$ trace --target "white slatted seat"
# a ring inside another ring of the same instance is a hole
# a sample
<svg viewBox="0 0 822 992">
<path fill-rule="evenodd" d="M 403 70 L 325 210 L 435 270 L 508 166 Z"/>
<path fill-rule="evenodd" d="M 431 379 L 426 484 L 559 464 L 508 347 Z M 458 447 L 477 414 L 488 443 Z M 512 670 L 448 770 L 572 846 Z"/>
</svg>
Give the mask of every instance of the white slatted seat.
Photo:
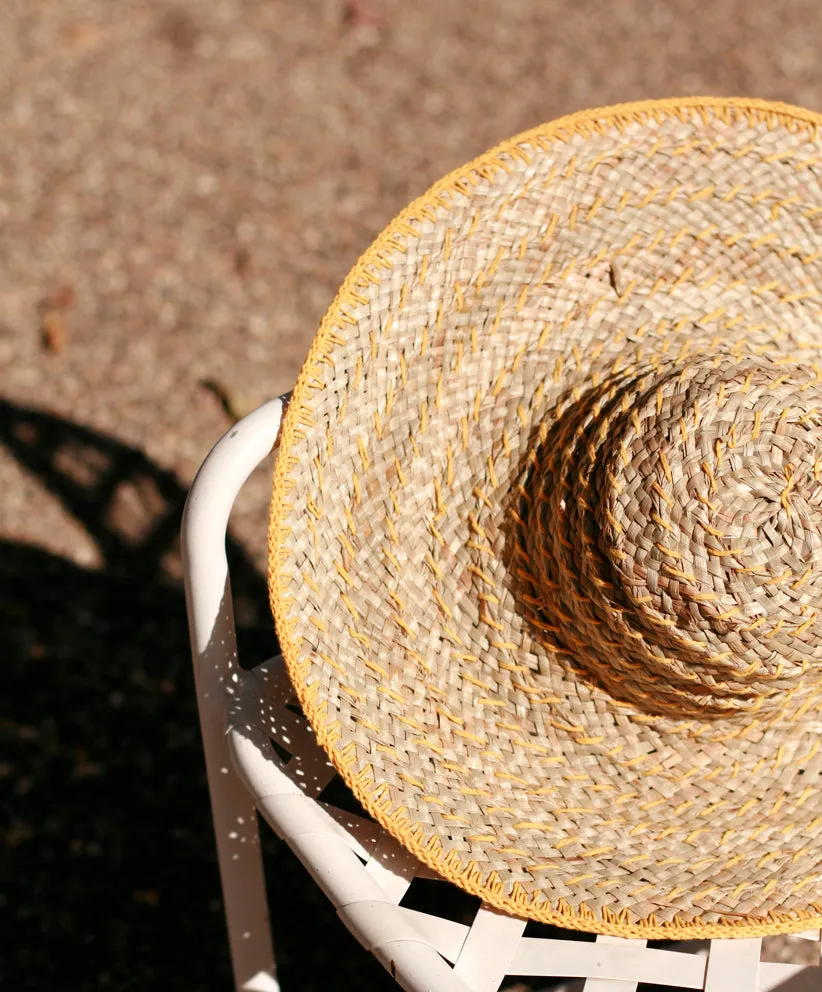
<svg viewBox="0 0 822 992">
<path fill-rule="evenodd" d="M 247 672 L 239 668 L 224 539 L 229 515 L 238 492 L 253 469 L 271 452 L 276 440 L 283 404 L 278 398 L 260 408 L 233 427 L 207 457 L 192 487 L 182 525 L 186 591 L 199 707 L 236 987 L 251 992 L 278 991 L 257 827 L 258 813 L 291 848 L 365 950 L 373 954 L 404 989 L 431 992 L 496 992 L 507 975 L 577 979 L 564 987 L 596 992 L 632 992 L 640 984 L 717 992 L 800 992 L 822 988 L 822 970 L 818 969 L 819 931 L 790 939 L 816 941 L 816 966 L 766 961 L 769 938 L 647 945 L 645 941 L 579 934 L 579 939 L 531 936 L 526 922 L 481 905 L 466 923 L 401 905 L 415 879 L 437 877 L 372 821 L 320 799 L 336 774 L 297 708 L 282 661 L 276 657 Z"/>
</svg>

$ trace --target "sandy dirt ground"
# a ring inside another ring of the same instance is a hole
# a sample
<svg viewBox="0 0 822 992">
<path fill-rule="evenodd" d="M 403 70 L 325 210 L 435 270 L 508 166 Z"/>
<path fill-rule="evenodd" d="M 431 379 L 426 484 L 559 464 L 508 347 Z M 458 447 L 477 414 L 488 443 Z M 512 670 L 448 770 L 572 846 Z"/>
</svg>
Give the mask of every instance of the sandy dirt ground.
<svg viewBox="0 0 822 992">
<path fill-rule="evenodd" d="M 2 0 L 0 21 L 0 659 L 12 676 L 5 725 L 17 746 L 0 769 L 13 805 L 3 853 L 9 988 L 160 988 L 171 972 L 188 989 L 227 988 L 227 967 L 185 632 L 176 531 L 184 494 L 198 464 L 235 414 L 291 387 L 324 308 L 358 255 L 395 213 L 441 175 L 514 133 L 575 109 L 642 98 L 695 94 L 759 96 L 822 109 L 822 7 L 817 0 L 670 0 L 211 0 Z M 273 914 L 284 980 L 291 989 L 387 987 L 377 966 L 367 966 L 332 914 L 310 894 L 300 869 L 271 841 L 272 871 L 288 885 Z M 263 577 L 268 477 L 262 472 L 243 496 L 233 532 L 242 637 L 251 651 L 271 647 Z"/>
</svg>

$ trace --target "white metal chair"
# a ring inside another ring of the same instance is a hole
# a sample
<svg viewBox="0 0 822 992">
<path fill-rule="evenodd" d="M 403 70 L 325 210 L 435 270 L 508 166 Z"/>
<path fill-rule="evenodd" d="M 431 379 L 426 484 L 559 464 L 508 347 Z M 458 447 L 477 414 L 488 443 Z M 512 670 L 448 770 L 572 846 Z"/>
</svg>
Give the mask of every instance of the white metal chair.
<svg viewBox="0 0 822 992">
<path fill-rule="evenodd" d="M 526 922 L 481 905 L 470 926 L 399 905 L 415 877 L 437 877 L 374 823 L 318 799 L 336 773 L 296 707 L 281 659 L 277 656 L 248 671 L 239 668 L 225 542 L 229 516 L 237 494 L 252 471 L 274 448 L 286 396 L 267 403 L 235 425 L 212 450 L 192 484 L 182 528 L 187 603 L 197 693 L 236 988 L 250 992 L 278 992 L 258 831 L 257 814 L 287 843 L 334 906 L 340 918 L 367 951 L 373 953 L 403 989 L 422 992 L 496 992 L 506 975 L 578 978 L 588 992 L 631 992 L 640 983 L 714 992 L 799 992 L 822 988 L 822 968 L 761 960 L 769 939 L 741 939 L 647 947 L 645 941 L 600 936 L 594 941 L 526 936 Z M 818 930 L 800 936 L 816 942 L 816 962 L 819 958 Z"/>
</svg>

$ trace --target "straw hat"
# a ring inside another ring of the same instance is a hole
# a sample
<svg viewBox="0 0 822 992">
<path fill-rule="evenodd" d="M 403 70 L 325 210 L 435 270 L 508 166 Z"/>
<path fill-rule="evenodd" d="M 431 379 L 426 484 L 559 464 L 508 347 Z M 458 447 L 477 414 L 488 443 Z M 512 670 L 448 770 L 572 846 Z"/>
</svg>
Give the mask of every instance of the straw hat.
<svg viewBox="0 0 822 992">
<path fill-rule="evenodd" d="M 308 718 L 342 776 L 369 812 L 425 863 L 490 904 L 537 920 L 625 936 L 735 936 L 798 930 L 822 925 L 822 362 L 822 117 L 784 105 L 708 99 L 627 105 L 575 115 L 516 137 L 442 180 L 395 219 L 355 266 L 326 316 L 298 381 L 281 433 L 270 528 L 270 591 L 285 661 Z"/>
</svg>

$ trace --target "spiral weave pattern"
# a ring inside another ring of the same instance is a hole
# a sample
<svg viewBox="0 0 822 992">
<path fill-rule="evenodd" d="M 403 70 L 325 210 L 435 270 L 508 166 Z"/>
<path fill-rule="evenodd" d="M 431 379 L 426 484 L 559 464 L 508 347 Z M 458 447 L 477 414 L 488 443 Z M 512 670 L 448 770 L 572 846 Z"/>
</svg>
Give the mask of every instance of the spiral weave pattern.
<svg viewBox="0 0 822 992">
<path fill-rule="evenodd" d="M 631 105 L 575 116 L 522 135 L 445 179 L 393 221 L 349 275 L 314 341 L 284 421 L 276 468 L 269 545 L 271 603 L 285 660 L 306 715 L 342 776 L 369 812 L 435 871 L 504 910 L 577 929 L 644 937 L 730 936 L 795 931 L 822 925 L 822 361 L 822 118 L 794 108 L 753 102 L 708 100 Z"/>
<path fill-rule="evenodd" d="M 530 597 L 535 623 L 548 635 L 551 648 L 564 647 L 610 692 L 648 711 L 699 717 L 766 712 L 785 703 L 786 693 L 818 693 L 822 647 L 815 621 L 822 599 L 822 484 L 822 386 L 807 369 L 753 359 L 738 363 L 727 358 L 662 369 L 609 382 L 560 415 L 524 483 L 521 506 L 522 540 L 534 572 Z"/>
</svg>

